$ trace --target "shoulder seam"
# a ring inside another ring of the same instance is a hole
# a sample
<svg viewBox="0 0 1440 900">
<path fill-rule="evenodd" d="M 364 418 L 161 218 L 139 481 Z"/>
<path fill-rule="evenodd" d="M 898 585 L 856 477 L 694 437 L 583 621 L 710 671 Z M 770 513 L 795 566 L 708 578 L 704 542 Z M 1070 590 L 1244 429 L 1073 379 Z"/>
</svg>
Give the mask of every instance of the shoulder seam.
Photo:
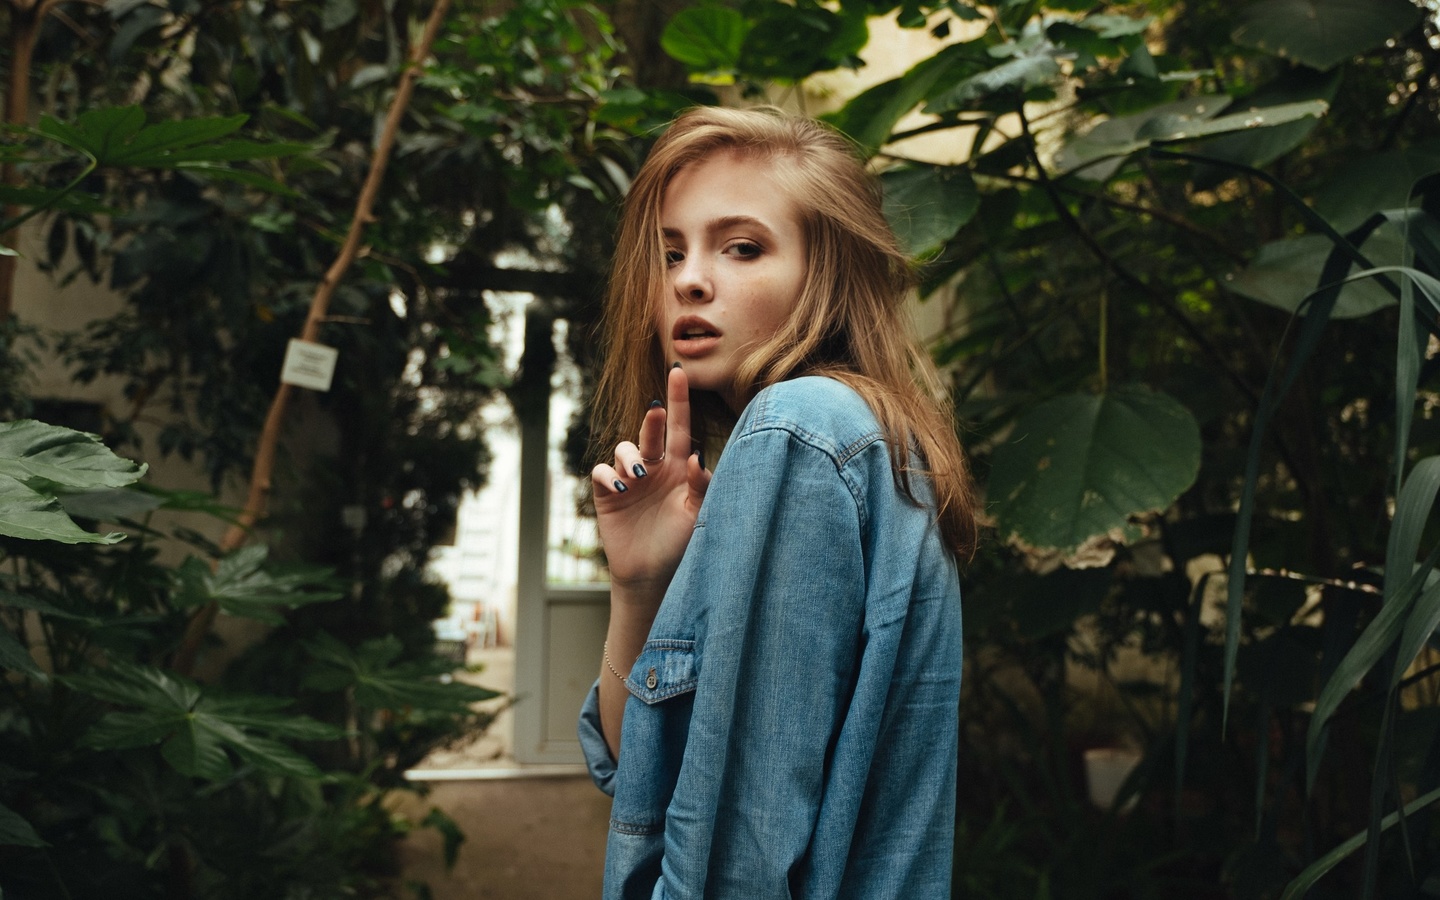
<svg viewBox="0 0 1440 900">
<path fill-rule="evenodd" d="M 881 441 L 880 434 L 866 435 L 849 445 L 834 452 L 816 441 L 815 436 L 789 422 L 776 422 L 749 428 L 743 434 L 736 437 L 737 442 L 768 432 L 778 432 L 824 456 L 832 465 L 838 478 L 845 487 L 855 506 L 862 530 L 868 527 L 867 507 L 856 494 L 856 489 L 846 471 L 847 464 L 864 448 Z"/>
</svg>

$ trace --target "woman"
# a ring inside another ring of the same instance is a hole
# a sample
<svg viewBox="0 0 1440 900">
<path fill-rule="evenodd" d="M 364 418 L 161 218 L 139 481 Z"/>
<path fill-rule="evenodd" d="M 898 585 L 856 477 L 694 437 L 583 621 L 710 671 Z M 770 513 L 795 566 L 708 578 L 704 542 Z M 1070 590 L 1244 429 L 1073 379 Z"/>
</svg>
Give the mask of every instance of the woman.
<svg viewBox="0 0 1440 900">
<path fill-rule="evenodd" d="M 974 542 L 973 500 L 963 458 L 946 411 L 917 386 L 917 373 L 933 389 L 933 368 L 908 337 L 901 309 L 910 283 L 907 263 L 881 213 L 878 189 L 844 139 L 817 123 L 770 112 L 702 108 L 683 114 L 657 142 L 627 197 L 606 310 L 606 361 L 597 392 L 597 429 L 614 457 L 592 470 L 596 513 L 612 579 L 611 618 L 598 682 L 581 713 L 581 740 L 598 786 L 614 796 L 605 875 L 605 898 L 940 898 L 949 896 L 961 649 L 957 560 Z M 728 432 L 728 443 L 711 476 L 699 451 Z"/>
</svg>

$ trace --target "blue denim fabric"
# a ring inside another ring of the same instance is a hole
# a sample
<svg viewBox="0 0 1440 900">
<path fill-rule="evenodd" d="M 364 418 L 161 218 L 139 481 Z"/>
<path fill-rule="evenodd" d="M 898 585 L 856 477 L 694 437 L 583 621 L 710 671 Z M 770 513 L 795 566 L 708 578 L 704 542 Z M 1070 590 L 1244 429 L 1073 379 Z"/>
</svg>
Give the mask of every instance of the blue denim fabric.
<svg viewBox="0 0 1440 900">
<path fill-rule="evenodd" d="M 860 898 L 864 900 L 948 898 L 951 875 L 961 654 L 959 587 L 955 563 L 940 539 L 932 507 L 910 503 L 895 486 L 888 449 L 868 407 L 856 393 L 834 380 L 808 376 L 762 390 L 743 413 L 715 472 L 689 545 L 626 684 L 629 691 L 617 767 L 600 733 L 595 689 L 582 710 L 579 735 L 596 784 L 614 797 L 603 892 L 606 900 L 702 898 Z M 930 498 L 928 481 L 911 481 L 922 501 Z"/>
</svg>

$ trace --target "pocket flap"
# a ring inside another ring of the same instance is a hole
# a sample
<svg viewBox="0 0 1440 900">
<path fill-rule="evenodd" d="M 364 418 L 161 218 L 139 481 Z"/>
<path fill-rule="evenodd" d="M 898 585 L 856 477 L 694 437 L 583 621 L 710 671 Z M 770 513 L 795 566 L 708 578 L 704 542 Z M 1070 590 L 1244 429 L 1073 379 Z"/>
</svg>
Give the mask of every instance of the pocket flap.
<svg viewBox="0 0 1440 900">
<path fill-rule="evenodd" d="M 646 643 L 625 681 L 629 692 L 647 704 L 652 704 L 695 689 L 698 679 L 695 661 L 694 641 L 680 640 L 653 640 Z"/>
</svg>

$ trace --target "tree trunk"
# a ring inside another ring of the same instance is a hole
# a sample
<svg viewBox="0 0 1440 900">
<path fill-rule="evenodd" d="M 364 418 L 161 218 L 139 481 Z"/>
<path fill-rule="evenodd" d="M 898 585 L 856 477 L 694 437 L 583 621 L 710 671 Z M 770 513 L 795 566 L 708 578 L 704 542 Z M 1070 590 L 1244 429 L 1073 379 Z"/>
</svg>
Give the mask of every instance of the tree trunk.
<svg viewBox="0 0 1440 900">
<path fill-rule="evenodd" d="M 4 122 L 9 125 L 22 126 L 28 124 L 28 109 L 33 53 L 40 22 L 50 6 L 38 4 L 35 0 L 10 0 L 10 70 L 4 110 Z M 0 255 L 0 322 L 9 320 L 13 314 L 13 290 L 17 258 L 11 255 Z M 6 163 L 0 167 L 0 183 L 7 187 L 18 186 L 14 164 Z M 0 245 L 15 250 L 19 229 L 12 229 L 0 235 Z M 7 203 L 0 212 L 0 218 L 8 222 L 19 215 L 19 209 Z"/>
</svg>

